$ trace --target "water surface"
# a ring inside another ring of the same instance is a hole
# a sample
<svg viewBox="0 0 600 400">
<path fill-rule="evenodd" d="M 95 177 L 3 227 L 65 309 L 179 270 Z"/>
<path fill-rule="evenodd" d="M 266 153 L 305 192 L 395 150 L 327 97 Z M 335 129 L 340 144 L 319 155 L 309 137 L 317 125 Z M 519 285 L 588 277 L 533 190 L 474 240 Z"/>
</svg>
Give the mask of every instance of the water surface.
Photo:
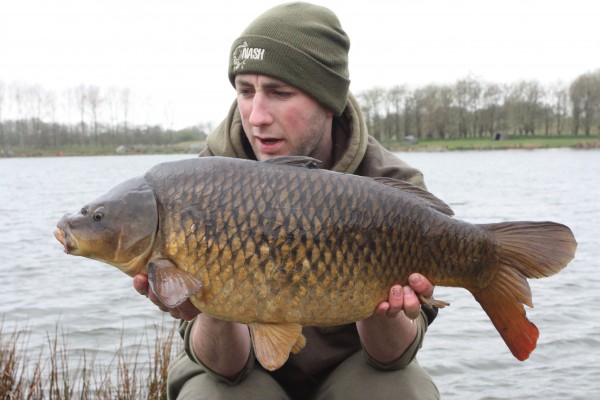
<svg viewBox="0 0 600 400">
<path fill-rule="evenodd" d="M 436 296 L 453 304 L 442 311 L 429 330 L 419 356 L 420 363 L 432 374 L 444 399 L 579 399 L 600 398 L 600 292 L 598 230 L 600 215 L 600 151 L 565 150 L 410 153 L 398 154 L 401 158 L 424 172 L 429 190 L 450 204 L 458 218 L 477 223 L 517 220 L 552 220 L 571 226 L 579 243 L 576 259 L 558 275 L 531 283 L 535 308 L 527 310 L 529 317 L 540 329 L 539 345 L 528 361 L 520 362 L 513 357 L 478 304 L 469 293 L 462 289 L 436 288 Z M 0 308 L 6 330 L 11 327 L 31 330 L 29 349 L 34 356 L 47 342 L 47 335 L 54 333 L 58 321 L 69 337 L 69 348 L 75 353 L 83 349 L 97 349 L 107 363 L 120 344 L 122 332 L 127 340 L 139 342 L 143 331 L 164 322 L 162 313 L 132 289 L 131 279 L 116 269 L 95 261 L 65 255 L 52 235 L 56 222 L 64 213 L 78 210 L 87 202 L 123 180 L 140 174 L 159 162 L 191 157 L 187 155 L 159 155 L 57 158 L 0 159 L 0 279 L 3 297 Z"/>
</svg>

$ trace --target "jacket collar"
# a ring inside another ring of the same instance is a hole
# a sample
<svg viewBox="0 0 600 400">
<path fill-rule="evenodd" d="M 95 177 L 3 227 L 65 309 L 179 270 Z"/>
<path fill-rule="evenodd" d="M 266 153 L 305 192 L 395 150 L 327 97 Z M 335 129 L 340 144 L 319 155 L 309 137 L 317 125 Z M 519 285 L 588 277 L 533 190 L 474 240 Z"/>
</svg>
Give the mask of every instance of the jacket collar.
<svg viewBox="0 0 600 400">
<path fill-rule="evenodd" d="M 354 96 L 350 92 L 346 108 L 340 117 L 334 117 L 333 133 L 334 153 L 334 164 L 332 170 L 339 172 L 354 173 L 365 155 L 368 142 L 368 134 L 364 117 Z M 236 101 L 234 101 L 227 116 L 212 133 L 208 136 L 206 146 L 213 155 L 246 159 L 255 159 L 242 127 L 242 123 Z"/>
</svg>

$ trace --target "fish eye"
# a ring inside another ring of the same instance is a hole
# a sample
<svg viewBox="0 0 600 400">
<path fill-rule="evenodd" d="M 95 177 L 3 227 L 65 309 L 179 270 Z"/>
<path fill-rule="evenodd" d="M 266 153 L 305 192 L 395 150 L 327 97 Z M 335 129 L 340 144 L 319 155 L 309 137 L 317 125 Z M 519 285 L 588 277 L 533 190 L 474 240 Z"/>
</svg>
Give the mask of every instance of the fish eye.
<svg viewBox="0 0 600 400">
<path fill-rule="evenodd" d="M 104 215 L 104 213 L 98 211 L 94 213 L 93 217 L 94 221 L 101 221 L 103 219 Z"/>
<path fill-rule="evenodd" d="M 83 207 L 81 210 L 81 214 L 85 216 L 89 213 L 89 209 L 87 207 Z"/>
</svg>

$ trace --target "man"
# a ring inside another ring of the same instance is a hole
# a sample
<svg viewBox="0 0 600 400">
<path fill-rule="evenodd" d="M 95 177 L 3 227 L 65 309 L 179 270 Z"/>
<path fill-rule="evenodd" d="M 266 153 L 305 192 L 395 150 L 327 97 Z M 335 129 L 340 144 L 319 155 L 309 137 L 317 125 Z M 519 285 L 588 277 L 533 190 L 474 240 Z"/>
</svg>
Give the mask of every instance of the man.
<svg viewBox="0 0 600 400">
<path fill-rule="evenodd" d="M 224 156 L 262 160 L 281 155 L 305 155 L 321 160 L 323 168 L 366 176 L 390 176 L 424 187 L 422 174 L 393 156 L 368 135 L 360 108 L 349 90 L 348 56 L 349 40 L 335 15 L 328 9 L 304 3 L 293 3 L 275 7 L 257 18 L 234 43 L 230 54 L 229 77 L 237 92 L 237 99 L 223 123 L 210 135 L 201 156 Z M 428 325 L 436 315 L 436 310 L 421 308 L 416 293 L 431 297 L 434 288 L 422 275 L 412 274 L 409 286 L 394 285 L 390 290 L 388 301 L 380 302 L 372 317 L 354 324 L 328 328 L 304 328 L 307 346 L 297 354 L 292 354 L 284 366 L 271 373 L 263 369 L 254 359 L 248 329 L 245 325 L 217 320 L 196 310 L 189 301 L 174 309 L 165 308 L 148 288 L 147 278 L 140 274 L 133 279 L 135 288 L 173 316 L 191 322 L 183 322 L 180 330 L 184 339 L 186 352 L 173 362 L 169 376 L 169 395 L 171 399 L 434 399 L 440 397 L 434 383 L 414 359 Z"/>
</svg>

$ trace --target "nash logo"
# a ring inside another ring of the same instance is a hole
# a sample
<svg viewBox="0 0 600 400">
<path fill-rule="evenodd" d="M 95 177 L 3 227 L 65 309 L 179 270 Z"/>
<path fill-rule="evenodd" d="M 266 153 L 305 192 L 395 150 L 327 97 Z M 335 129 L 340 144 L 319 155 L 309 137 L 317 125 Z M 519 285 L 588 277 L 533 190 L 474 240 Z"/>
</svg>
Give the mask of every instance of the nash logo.
<svg viewBox="0 0 600 400">
<path fill-rule="evenodd" d="M 254 60 L 263 60 L 265 52 L 265 49 L 259 48 L 250 48 L 245 40 L 243 43 L 235 48 L 232 55 L 233 59 L 233 70 L 243 69 L 245 63 L 247 59 Z"/>
</svg>

